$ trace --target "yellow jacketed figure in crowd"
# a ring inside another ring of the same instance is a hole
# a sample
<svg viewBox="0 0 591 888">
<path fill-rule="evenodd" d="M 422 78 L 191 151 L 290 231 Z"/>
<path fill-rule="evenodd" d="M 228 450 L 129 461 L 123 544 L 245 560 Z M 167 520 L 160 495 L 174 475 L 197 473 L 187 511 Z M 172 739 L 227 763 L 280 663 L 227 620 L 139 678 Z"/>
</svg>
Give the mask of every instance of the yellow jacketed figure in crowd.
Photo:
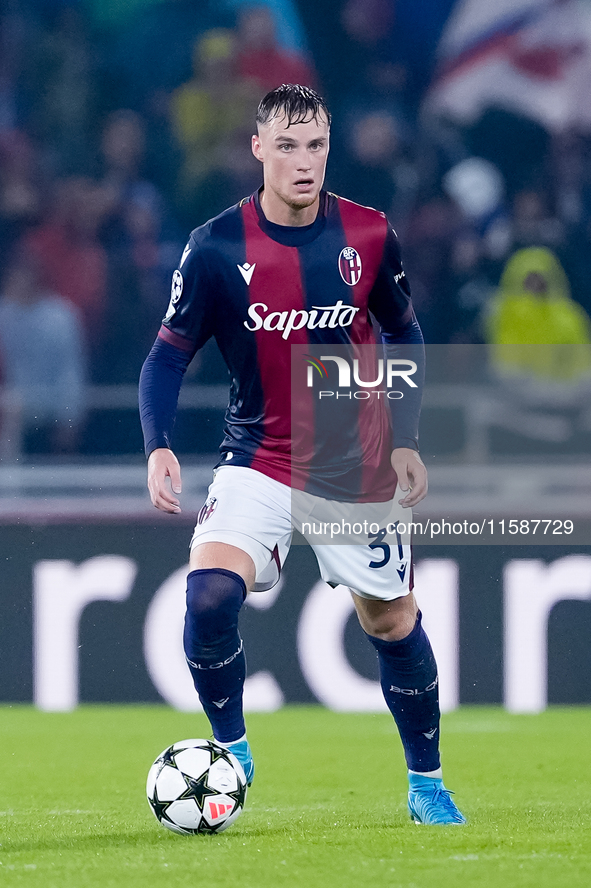
<svg viewBox="0 0 591 888">
<path fill-rule="evenodd" d="M 497 294 L 493 299 L 486 327 L 487 340 L 492 347 L 491 364 L 499 376 L 529 378 L 538 382 L 575 383 L 591 376 L 591 321 L 581 306 L 571 298 L 569 283 L 560 262 L 548 248 L 537 247 L 518 250 L 508 261 L 503 272 Z"/>
<path fill-rule="evenodd" d="M 258 88 L 241 78 L 238 72 L 236 35 L 229 29 L 217 28 L 204 33 L 196 42 L 193 55 L 194 75 L 192 79 L 181 86 L 172 94 L 170 108 L 174 133 L 185 155 L 180 184 L 181 188 L 190 188 L 213 168 L 223 164 L 223 145 L 232 133 L 246 127 L 250 130 L 251 121 L 258 102 Z"/>
</svg>

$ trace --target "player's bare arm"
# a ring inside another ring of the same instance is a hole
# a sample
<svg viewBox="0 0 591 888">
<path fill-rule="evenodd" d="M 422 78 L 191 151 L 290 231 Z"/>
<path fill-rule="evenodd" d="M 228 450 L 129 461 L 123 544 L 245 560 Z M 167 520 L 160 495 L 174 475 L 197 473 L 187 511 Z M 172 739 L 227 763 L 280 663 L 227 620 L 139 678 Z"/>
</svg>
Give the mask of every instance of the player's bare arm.
<svg viewBox="0 0 591 888">
<path fill-rule="evenodd" d="M 160 510 L 170 513 L 181 513 L 180 503 L 176 495 L 181 493 L 182 487 L 180 465 L 175 455 L 169 448 L 156 448 L 150 455 L 148 462 L 148 488 L 153 505 Z"/>
<path fill-rule="evenodd" d="M 426 495 L 428 488 L 427 470 L 418 452 L 410 448 L 399 447 L 393 450 L 391 458 L 391 463 L 398 477 L 399 485 L 402 490 L 409 492 L 398 502 L 405 508 L 415 507 Z"/>
</svg>

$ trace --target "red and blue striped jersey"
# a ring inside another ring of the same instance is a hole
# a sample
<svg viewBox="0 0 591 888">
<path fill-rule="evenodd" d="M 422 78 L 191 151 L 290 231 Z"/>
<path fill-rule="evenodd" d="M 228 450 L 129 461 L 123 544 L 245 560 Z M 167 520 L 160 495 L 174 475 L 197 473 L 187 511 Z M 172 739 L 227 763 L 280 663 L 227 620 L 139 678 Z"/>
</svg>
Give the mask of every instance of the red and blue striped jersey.
<svg viewBox="0 0 591 888">
<path fill-rule="evenodd" d="M 320 420 L 317 405 L 303 405 L 304 429 L 292 439 L 292 347 L 339 346 L 368 346 L 376 341 L 374 318 L 386 342 L 408 341 L 407 332 L 417 327 L 397 239 L 384 214 L 322 190 L 318 215 L 310 226 L 290 227 L 273 224 L 263 215 L 258 192 L 193 231 L 174 276 L 170 304 L 157 337 L 187 363 L 212 335 L 215 339 L 232 375 L 222 452 L 223 463 L 248 466 L 294 487 L 320 492 L 317 484 L 311 484 L 311 463 L 322 464 L 328 490 L 345 498 L 370 501 L 390 498 L 397 482 L 389 463 L 392 446 L 392 432 L 387 410 L 376 399 L 352 403 L 343 442 L 318 446 L 320 426 L 330 427 L 330 411 Z M 147 450 L 170 445 L 169 430 L 151 422 L 159 411 L 153 402 L 159 391 L 143 380 L 142 413 Z M 159 353 L 156 345 L 146 364 Z"/>
</svg>

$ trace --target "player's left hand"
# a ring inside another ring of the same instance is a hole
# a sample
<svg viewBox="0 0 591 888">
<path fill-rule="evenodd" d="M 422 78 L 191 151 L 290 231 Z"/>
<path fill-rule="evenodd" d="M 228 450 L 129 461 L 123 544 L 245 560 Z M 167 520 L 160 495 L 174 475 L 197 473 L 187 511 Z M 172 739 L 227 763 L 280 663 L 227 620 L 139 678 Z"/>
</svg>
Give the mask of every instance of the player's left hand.
<svg viewBox="0 0 591 888">
<path fill-rule="evenodd" d="M 395 448 L 391 456 L 391 463 L 397 475 L 400 488 L 405 494 L 404 498 L 398 501 L 404 508 L 414 507 L 426 496 L 428 488 L 427 470 L 420 457 L 419 453 L 409 448 Z"/>
</svg>

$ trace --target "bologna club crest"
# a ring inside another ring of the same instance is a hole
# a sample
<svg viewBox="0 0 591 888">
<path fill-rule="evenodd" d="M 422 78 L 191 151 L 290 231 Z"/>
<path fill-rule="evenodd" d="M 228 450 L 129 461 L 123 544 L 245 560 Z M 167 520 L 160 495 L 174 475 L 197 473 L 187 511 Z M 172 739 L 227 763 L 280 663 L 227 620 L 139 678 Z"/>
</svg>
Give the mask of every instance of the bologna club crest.
<svg viewBox="0 0 591 888">
<path fill-rule="evenodd" d="M 209 497 L 205 503 L 200 510 L 197 517 L 197 524 L 201 525 L 212 515 L 215 510 L 217 506 L 217 499 L 214 497 Z"/>
<path fill-rule="evenodd" d="M 351 247 L 345 247 L 340 253 L 338 262 L 339 270 L 341 277 L 346 284 L 350 286 L 357 284 L 361 276 L 362 268 L 361 259 L 357 251 Z"/>
</svg>

